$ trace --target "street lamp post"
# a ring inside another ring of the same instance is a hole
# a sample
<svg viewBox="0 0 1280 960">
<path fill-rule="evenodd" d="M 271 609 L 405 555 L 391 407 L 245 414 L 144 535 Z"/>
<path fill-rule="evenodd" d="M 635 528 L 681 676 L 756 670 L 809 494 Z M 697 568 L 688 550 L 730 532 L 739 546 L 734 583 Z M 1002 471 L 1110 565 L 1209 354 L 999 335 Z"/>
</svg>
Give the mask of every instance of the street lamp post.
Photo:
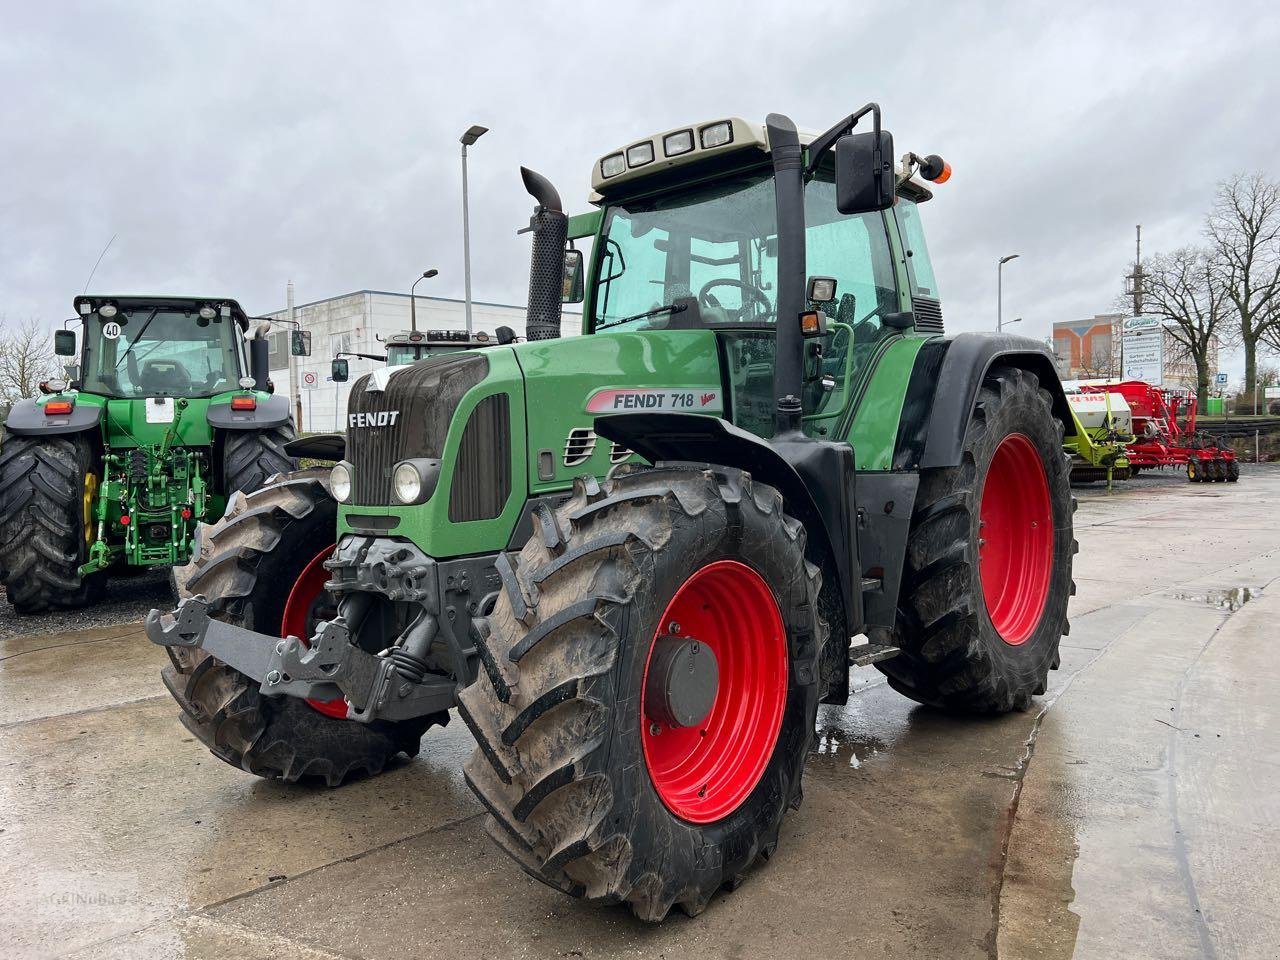
<svg viewBox="0 0 1280 960">
<path fill-rule="evenodd" d="M 1021 256 L 1015 253 L 1000 258 L 998 262 L 998 295 L 997 318 L 997 330 L 999 331 L 1003 329 L 1002 314 L 1002 272 L 1004 264 Z"/>
<path fill-rule="evenodd" d="M 488 132 L 488 128 L 473 124 L 460 138 L 461 147 L 464 251 L 464 275 L 465 317 L 467 336 L 471 336 L 473 330 L 469 249 L 469 214 L 468 205 L 467 148 L 475 143 L 484 133 Z"/>
<path fill-rule="evenodd" d="M 417 284 L 422 280 L 435 277 L 438 273 L 438 269 L 432 268 L 425 271 L 418 277 L 415 280 L 411 287 L 411 330 L 416 331 L 416 296 L 415 292 Z"/>
</svg>

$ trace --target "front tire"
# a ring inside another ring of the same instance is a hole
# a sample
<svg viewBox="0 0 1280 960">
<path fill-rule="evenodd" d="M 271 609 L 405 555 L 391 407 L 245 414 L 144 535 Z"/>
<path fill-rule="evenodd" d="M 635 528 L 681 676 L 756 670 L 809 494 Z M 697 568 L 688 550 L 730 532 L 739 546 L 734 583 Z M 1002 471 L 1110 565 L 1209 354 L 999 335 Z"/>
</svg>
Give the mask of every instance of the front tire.
<svg viewBox="0 0 1280 960">
<path fill-rule="evenodd" d="M 1046 691 L 1048 670 L 1058 666 L 1060 638 L 1067 631 L 1066 606 L 1074 588 L 1070 572 L 1075 551 L 1068 460 L 1062 449 L 1063 425 L 1052 414 L 1052 399 L 1033 373 L 1002 366 L 989 374 L 970 418 L 959 466 L 922 471 L 909 537 L 896 624 L 889 641 L 903 650 L 899 656 L 876 664 L 897 691 L 919 702 L 961 713 L 995 714 L 1028 707 L 1033 697 Z"/>
<path fill-rule="evenodd" d="M 479 744 L 464 769 L 468 783 L 489 811 L 488 832 L 528 874 L 573 896 L 626 904 L 644 921 L 661 921 L 675 904 L 694 916 L 722 885 L 737 885 L 757 859 L 772 855 L 784 812 L 799 803 L 803 765 L 815 732 L 818 659 L 828 628 L 818 615 L 819 569 L 805 560 L 805 530 L 785 514 L 779 493 L 738 471 L 663 467 L 622 472 L 602 487 L 592 478 L 578 481 L 567 504 L 536 514 L 535 534 L 514 561 L 498 560 L 504 586 L 492 615 L 480 623 L 478 648 L 485 669 L 460 697 L 460 710 Z M 697 710 L 679 720 L 652 675 L 664 675 L 665 651 L 704 647 L 712 651 L 720 679 Z"/>
<path fill-rule="evenodd" d="M 398 754 L 416 755 L 424 731 L 434 723 L 448 723 L 447 713 L 400 722 L 377 721 L 367 724 L 345 719 L 345 701 L 305 701 L 289 696 L 263 697 L 258 683 L 201 650 L 167 647 L 172 664 L 161 672 L 164 683 L 182 709 L 181 722 L 222 761 L 260 777 L 294 782 L 304 778 L 336 787 L 354 776 L 379 774 Z M 250 494 L 233 494 L 225 516 L 211 526 L 200 526 L 191 562 L 173 570 L 178 600 L 199 594 L 209 599 L 212 617 L 274 636 L 311 637 L 315 622 L 327 616 L 324 560 L 333 549 L 336 526 L 336 503 L 327 490 L 327 470 L 309 470 L 287 475 Z"/>
<path fill-rule="evenodd" d="M 88 559 L 88 551 L 96 532 L 92 516 L 100 469 L 89 435 L 17 436 L 5 431 L 0 446 L 0 566 L 8 598 L 20 615 L 85 606 L 98 602 L 105 592 L 106 575 L 101 571 L 82 578 L 77 569 Z"/>
</svg>

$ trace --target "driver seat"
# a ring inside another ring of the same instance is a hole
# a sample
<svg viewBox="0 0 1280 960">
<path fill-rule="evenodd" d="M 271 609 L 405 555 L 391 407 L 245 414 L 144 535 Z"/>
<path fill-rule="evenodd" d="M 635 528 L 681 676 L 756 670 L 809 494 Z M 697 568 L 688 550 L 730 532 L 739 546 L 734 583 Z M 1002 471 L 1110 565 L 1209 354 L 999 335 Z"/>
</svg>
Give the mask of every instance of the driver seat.
<svg viewBox="0 0 1280 960">
<path fill-rule="evenodd" d="M 184 366 L 177 360 L 148 360 L 143 365 L 138 383 L 145 393 L 161 393 L 171 395 L 185 394 L 191 391 L 190 377 Z"/>
</svg>

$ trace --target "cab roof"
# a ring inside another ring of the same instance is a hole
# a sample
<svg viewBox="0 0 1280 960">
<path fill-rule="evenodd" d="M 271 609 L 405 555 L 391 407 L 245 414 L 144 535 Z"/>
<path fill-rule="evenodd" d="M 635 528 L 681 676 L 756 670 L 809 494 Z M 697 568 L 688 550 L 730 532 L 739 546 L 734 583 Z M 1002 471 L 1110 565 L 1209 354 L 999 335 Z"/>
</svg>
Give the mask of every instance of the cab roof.
<svg viewBox="0 0 1280 960">
<path fill-rule="evenodd" d="M 591 203 L 602 203 L 607 196 L 643 190 L 641 182 L 684 165 L 710 166 L 718 159 L 728 166 L 750 161 L 753 151 L 762 162 L 770 152 L 766 125 L 730 117 L 679 126 L 630 143 L 601 157 L 593 167 Z M 932 198 L 932 192 L 920 179 L 900 179 L 898 191 L 911 199 L 921 202 Z M 807 146 L 818 137 L 818 133 L 802 130 L 797 133 L 802 146 Z"/>
<path fill-rule="evenodd" d="M 247 321 L 248 316 L 236 300 L 228 297 L 205 296 L 111 294 L 85 294 L 74 298 L 73 307 L 78 315 L 85 315 L 95 312 L 103 303 L 114 303 L 118 307 L 140 306 L 145 307 L 169 307 L 175 309 L 196 309 L 205 305 L 211 305 L 217 308 L 227 307 L 233 318 Z"/>
</svg>

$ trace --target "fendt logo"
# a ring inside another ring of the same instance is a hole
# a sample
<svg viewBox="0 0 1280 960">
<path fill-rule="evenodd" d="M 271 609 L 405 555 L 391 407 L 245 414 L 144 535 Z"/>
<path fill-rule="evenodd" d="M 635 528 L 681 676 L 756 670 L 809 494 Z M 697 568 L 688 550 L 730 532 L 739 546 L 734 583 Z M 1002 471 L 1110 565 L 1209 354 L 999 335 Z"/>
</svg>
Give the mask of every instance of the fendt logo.
<svg viewBox="0 0 1280 960">
<path fill-rule="evenodd" d="M 363 413 L 350 413 L 348 417 L 349 427 L 381 427 L 394 426 L 399 416 L 399 410 L 395 411 L 387 411 Z"/>
</svg>

